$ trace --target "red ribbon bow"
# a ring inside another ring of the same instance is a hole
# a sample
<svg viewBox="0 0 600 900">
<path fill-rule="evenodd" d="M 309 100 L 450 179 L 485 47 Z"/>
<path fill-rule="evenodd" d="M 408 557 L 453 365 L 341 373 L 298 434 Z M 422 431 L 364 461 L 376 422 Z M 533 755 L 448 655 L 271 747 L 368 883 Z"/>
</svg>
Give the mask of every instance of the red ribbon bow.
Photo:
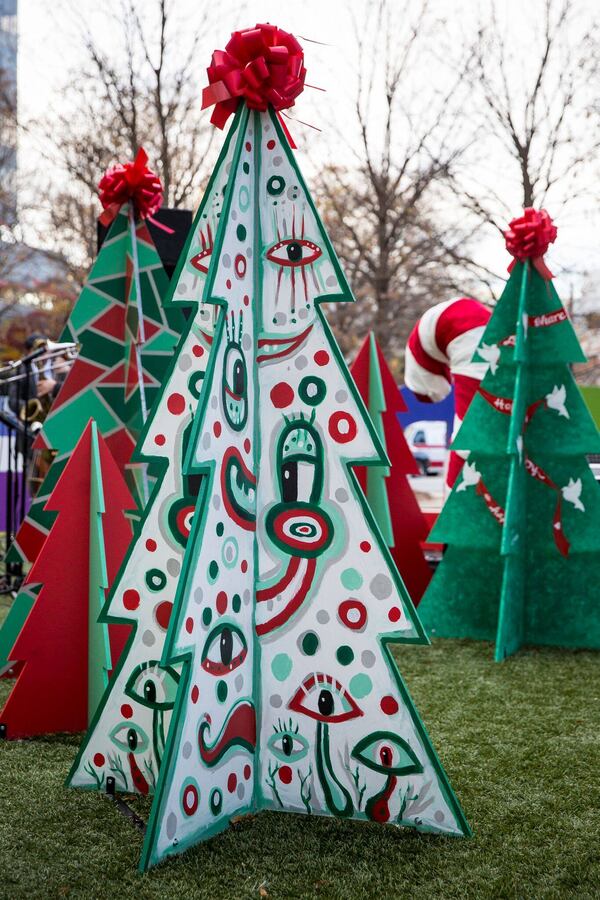
<svg viewBox="0 0 600 900">
<path fill-rule="evenodd" d="M 149 157 L 141 147 L 133 163 L 118 164 L 108 170 L 99 182 L 99 198 L 104 209 L 99 221 L 107 227 L 112 222 L 123 204 L 132 201 L 137 214 L 142 218 L 150 218 L 160 208 L 163 198 L 162 185 L 157 175 L 145 166 Z"/>
<path fill-rule="evenodd" d="M 210 85 L 203 90 L 202 109 L 215 105 L 210 122 L 222 129 L 230 115 L 234 113 L 243 98 L 250 109 L 265 111 L 270 103 L 277 112 L 294 105 L 295 100 L 303 90 L 306 72 L 302 47 L 293 35 L 269 24 L 257 24 L 256 27 L 233 33 L 224 51 L 217 50 L 213 53 L 211 64 L 207 70 Z"/>
<path fill-rule="evenodd" d="M 550 243 L 555 241 L 557 234 L 557 229 L 547 211 L 543 209 L 538 211 L 531 207 L 524 209 L 523 215 L 511 221 L 505 234 L 506 246 L 508 251 L 514 258 L 507 270 L 511 272 L 517 260 L 524 261 L 529 259 L 540 274 L 546 281 L 552 279 L 553 275 L 546 265 L 543 256 L 547 250 Z"/>
</svg>

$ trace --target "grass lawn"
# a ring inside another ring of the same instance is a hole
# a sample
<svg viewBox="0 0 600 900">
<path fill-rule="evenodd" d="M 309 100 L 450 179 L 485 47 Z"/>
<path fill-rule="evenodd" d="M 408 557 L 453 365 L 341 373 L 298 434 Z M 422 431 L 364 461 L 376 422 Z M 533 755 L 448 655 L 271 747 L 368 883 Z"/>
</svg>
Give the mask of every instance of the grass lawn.
<svg viewBox="0 0 600 900">
<path fill-rule="evenodd" d="M 26 897 L 145 898 L 353 898 L 452 898 L 489 897 L 599 898 L 600 894 L 600 653 L 525 650 L 505 664 L 493 664 L 490 644 L 438 640 L 431 648 L 409 647 L 396 652 L 400 666 L 475 834 L 470 840 L 426 836 L 390 827 L 271 813 L 246 818 L 223 834 L 142 877 L 136 872 L 142 837 L 110 803 L 96 794 L 64 789 L 63 784 L 77 747 L 77 737 L 0 744 L 0 898 Z M 11 683 L 0 681 L 0 700 L 6 697 Z M 136 800 L 136 808 L 145 818 L 149 806 Z M 0 598 L 0 619 L 7 604 Z"/>
</svg>

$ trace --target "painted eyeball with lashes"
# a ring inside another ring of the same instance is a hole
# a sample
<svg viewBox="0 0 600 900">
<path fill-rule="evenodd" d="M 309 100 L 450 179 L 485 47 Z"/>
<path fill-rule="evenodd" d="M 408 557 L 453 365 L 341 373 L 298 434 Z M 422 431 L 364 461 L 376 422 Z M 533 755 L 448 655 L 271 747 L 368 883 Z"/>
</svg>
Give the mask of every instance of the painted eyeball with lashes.
<svg viewBox="0 0 600 900">
<path fill-rule="evenodd" d="M 317 673 L 309 676 L 300 686 L 288 705 L 289 709 L 325 723 L 337 723 L 349 720 L 363 715 L 362 711 L 352 696 L 344 688 L 341 683 L 331 676 L 321 673 Z"/>
<path fill-rule="evenodd" d="M 298 267 L 308 265 L 315 262 L 322 254 L 322 250 L 314 243 L 305 239 L 295 238 L 287 238 L 279 241 L 266 251 L 266 258 L 272 262 L 284 267 Z"/>
</svg>

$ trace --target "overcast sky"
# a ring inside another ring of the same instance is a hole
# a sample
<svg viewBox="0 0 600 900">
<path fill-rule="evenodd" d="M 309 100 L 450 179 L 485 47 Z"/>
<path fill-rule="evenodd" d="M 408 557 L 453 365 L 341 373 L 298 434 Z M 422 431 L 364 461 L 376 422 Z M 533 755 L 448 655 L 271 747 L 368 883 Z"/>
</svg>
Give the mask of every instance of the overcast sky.
<svg viewBox="0 0 600 900">
<path fill-rule="evenodd" d="M 304 41 L 308 83 L 326 88 L 326 96 L 308 89 L 297 102 L 295 115 L 324 129 L 321 134 L 298 125 L 293 127 L 309 134 L 311 159 L 319 158 L 319 147 L 331 147 L 332 135 L 328 125 L 332 104 L 336 107 L 340 121 L 344 120 L 352 94 L 355 50 L 353 31 L 346 0 L 302 0 L 296 4 L 279 0 L 249 0 L 245 3 L 234 3 L 221 0 L 216 21 L 205 38 L 203 50 L 198 61 L 199 103 L 201 90 L 206 81 L 205 70 L 212 49 L 224 46 L 232 30 L 262 21 L 270 21 L 304 38 L 322 42 L 328 46 Z M 66 70 L 77 64 L 81 52 L 73 15 L 68 12 L 68 0 L 19 0 L 19 105 L 24 119 L 44 113 L 60 100 L 59 86 L 64 82 Z M 592 192 L 599 174 L 590 172 L 590 200 L 582 203 L 561 222 L 560 249 L 555 251 L 564 263 L 599 268 L 600 221 Z M 506 27 L 523 31 L 527 26 L 527 17 L 541 11 L 543 0 L 496 0 L 496 9 Z M 479 0 L 434 0 L 433 7 L 442 15 L 452 14 L 453 38 L 460 44 L 462 34 L 468 27 Z M 76 7 L 104 41 L 111 42 L 111 22 L 103 12 L 101 0 L 77 0 Z M 498 255 L 505 253 L 496 241 L 481 247 L 482 261 L 499 270 Z M 177 11 L 192 21 L 197 5 L 194 0 L 177 0 Z M 23 168 L 38 162 L 25 139 L 20 146 Z M 364 16 L 365 0 L 353 0 L 351 7 L 359 20 Z M 564 292 L 570 289 L 570 279 L 558 287 Z M 503 172 L 497 172 L 497 180 L 502 185 Z M 300 164 L 310 170 L 308 163 L 301 158 Z M 595 0 L 589 0 L 590 9 L 595 8 Z M 510 194 L 511 186 L 507 181 L 505 190 Z"/>
</svg>

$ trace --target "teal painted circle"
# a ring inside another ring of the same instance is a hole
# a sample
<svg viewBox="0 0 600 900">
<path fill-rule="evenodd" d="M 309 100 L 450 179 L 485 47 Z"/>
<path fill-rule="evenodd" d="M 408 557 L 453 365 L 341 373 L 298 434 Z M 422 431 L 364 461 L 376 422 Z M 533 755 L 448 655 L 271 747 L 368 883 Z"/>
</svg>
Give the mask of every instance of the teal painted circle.
<svg viewBox="0 0 600 900">
<path fill-rule="evenodd" d="M 356 698 L 360 699 L 366 697 L 372 691 L 372 682 L 369 676 L 363 673 L 359 673 L 352 678 L 349 683 L 349 689 L 351 694 Z"/>
<path fill-rule="evenodd" d="M 224 703 L 226 701 L 228 693 L 228 688 L 227 683 L 223 680 L 219 680 L 217 684 L 216 689 L 217 698 L 220 703 Z"/>
<path fill-rule="evenodd" d="M 247 234 L 246 228 L 243 224 L 239 224 L 236 230 L 236 234 L 239 241 L 245 241 Z"/>
<path fill-rule="evenodd" d="M 221 551 L 222 562 L 227 569 L 233 569 L 237 563 L 239 555 L 239 549 L 237 540 L 233 537 L 229 537 L 224 542 Z"/>
<path fill-rule="evenodd" d="M 282 682 L 286 680 L 292 671 L 292 659 L 285 653 L 278 653 L 273 659 L 271 665 L 271 671 L 276 680 Z"/>
<path fill-rule="evenodd" d="M 218 576 L 219 570 L 219 566 L 216 560 L 212 560 L 209 565 L 208 570 L 208 578 L 211 584 L 215 582 Z"/>
<path fill-rule="evenodd" d="M 279 196 L 284 190 L 286 185 L 285 181 L 282 177 L 277 175 L 272 175 L 269 179 L 267 183 L 267 189 L 268 193 L 272 196 Z"/>
<path fill-rule="evenodd" d="M 341 574 L 341 582 L 344 587 L 349 590 L 355 590 L 360 588 L 363 583 L 363 578 L 357 570 L 353 568 L 346 568 Z"/>
<path fill-rule="evenodd" d="M 234 594 L 232 598 L 232 608 L 235 614 L 240 612 L 241 606 L 241 598 L 239 594 Z"/>
<path fill-rule="evenodd" d="M 242 185 L 239 190 L 238 201 L 240 209 L 243 212 L 247 211 L 249 207 L 250 203 L 250 194 L 248 188 L 244 185 Z"/>
<path fill-rule="evenodd" d="M 205 627 L 209 626 L 212 620 L 212 611 L 209 607 L 205 607 L 202 613 L 202 621 Z"/>
<path fill-rule="evenodd" d="M 190 392 L 195 399 L 199 399 L 205 372 L 201 371 L 202 372 L 196 372 L 191 375 L 188 381 L 188 388 Z"/>
<path fill-rule="evenodd" d="M 338 647 L 336 653 L 336 657 L 339 663 L 344 666 L 348 665 L 352 663 L 354 659 L 354 653 L 351 647 L 347 645 L 343 645 Z"/>
<path fill-rule="evenodd" d="M 324 400 L 327 392 L 324 380 L 316 376 L 306 376 L 300 382 L 298 390 L 299 395 L 302 401 L 311 406 L 317 406 Z"/>
<path fill-rule="evenodd" d="M 167 582 L 166 576 L 161 570 L 154 568 L 147 571 L 145 577 L 146 584 L 149 589 L 154 592 L 160 591 L 164 588 Z"/>
<path fill-rule="evenodd" d="M 304 654 L 310 656 L 314 655 L 317 651 L 320 643 L 318 635 L 314 632 L 309 631 L 304 634 L 301 639 L 301 649 Z"/>
<path fill-rule="evenodd" d="M 211 792 L 209 801 L 212 814 L 216 816 L 220 813 L 222 806 L 222 794 L 219 788 L 214 788 Z"/>
</svg>

